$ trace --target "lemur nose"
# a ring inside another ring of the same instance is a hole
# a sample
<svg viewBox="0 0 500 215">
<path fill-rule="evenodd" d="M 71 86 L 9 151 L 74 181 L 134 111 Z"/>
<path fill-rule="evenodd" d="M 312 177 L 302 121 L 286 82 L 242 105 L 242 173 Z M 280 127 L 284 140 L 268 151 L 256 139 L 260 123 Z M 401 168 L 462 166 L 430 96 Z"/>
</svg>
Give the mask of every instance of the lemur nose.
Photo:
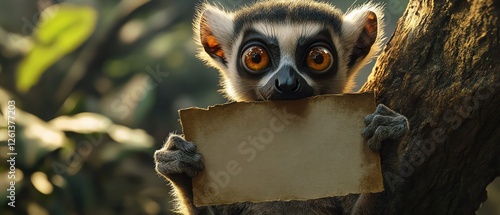
<svg viewBox="0 0 500 215">
<path fill-rule="evenodd" d="M 299 88 L 300 84 L 298 79 L 294 77 L 287 77 L 283 78 L 277 78 L 275 81 L 275 88 L 278 92 L 283 94 L 292 93 L 296 92 Z"/>
</svg>

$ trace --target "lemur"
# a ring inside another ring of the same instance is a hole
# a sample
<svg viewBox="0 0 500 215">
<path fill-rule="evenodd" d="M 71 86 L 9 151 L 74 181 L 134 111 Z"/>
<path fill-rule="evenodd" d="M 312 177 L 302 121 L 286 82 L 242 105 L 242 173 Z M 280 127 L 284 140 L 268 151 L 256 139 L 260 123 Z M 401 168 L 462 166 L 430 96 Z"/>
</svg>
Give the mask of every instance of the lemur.
<svg viewBox="0 0 500 215">
<path fill-rule="evenodd" d="M 208 3 L 201 4 L 194 22 L 195 38 L 199 47 L 198 57 L 209 65 L 219 70 L 221 79 L 222 91 L 230 101 L 251 101 L 297 99 L 318 95 L 350 92 L 354 84 L 354 78 L 360 69 L 373 59 L 381 48 L 383 35 L 382 9 L 380 5 L 369 3 L 353 9 L 344 14 L 331 4 L 304 0 L 294 1 L 274 1 L 264 0 L 232 12 L 228 12 Z M 202 155 L 198 153 L 195 144 L 185 140 L 182 135 L 170 134 L 164 146 L 154 154 L 157 172 L 170 181 L 177 201 L 177 212 L 184 214 L 366 214 L 369 209 L 368 194 L 316 199 L 304 201 L 283 201 L 256 203 L 243 203 L 202 207 L 194 207 L 191 184 L 191 178 L 204 169 Z M 361 134 L 367 141 L 369 148 L 376 151 L 381 149 L 383 140 L 400 141 L 409 130 L 408 119 L 379 103 L 375 112 L 364 119 L 366 126 Z"/>
</svg>

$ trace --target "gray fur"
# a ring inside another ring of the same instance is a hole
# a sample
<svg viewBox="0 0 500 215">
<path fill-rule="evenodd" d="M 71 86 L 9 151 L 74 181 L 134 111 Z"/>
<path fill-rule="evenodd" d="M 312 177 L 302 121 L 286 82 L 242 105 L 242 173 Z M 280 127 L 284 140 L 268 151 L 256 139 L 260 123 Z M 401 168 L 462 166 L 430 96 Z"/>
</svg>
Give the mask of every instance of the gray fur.
<svg viewBox="0 0 500 215">
<path fill-rule="evenodd" d="M 383 32 L 381 28 L 383 26 L 381 9 L 379 5 L 366 4 L 343 15 L 341 11 L 329 4 L 309 1 L 262 1 L 235 12 L 226 12 L 208 4 L 202 6 L 195 21 L 195 37 L 200 47 L 199 57 L 209 65 L 220 69 L 223 91 L 230 100 L 239 101 L 249 101 L 275 99 L 293 99 L 322 94 L 349 92 L 353 84 L 353 78 L 362 66 L 369 62 L 380 49 Z M 156 171 L 167 179 L 171 183 L 177 202 L 177 212 L 184 214 L 349 214 L 364 214 L 373 207 L 375 194 L 349 195 L 345 197 L 336 197 L 299 201 L 252 203 L 244 203 L 203 207 L 195 207 L 192 202 L 191 178 L 203 170 L 202 156 L 196 150 L 196 145 L 187 141 L 180 135 L 170 134 L 163 148 L 155 152 Z M 316 39 L 305 31 L 297 31 L 292 33 L 309 35 L 310 39 L 300 35 L 278 34 L 275 29 L 283 25 L 294 25 L 303 23 L 321 32 L 326 31 L 335 56 L 336 66 L 328 74 L 316 75 L 301 71 L 300 55 L 308 49 L 300 49 L 301 42 Z M 367 141 L 369 147 L 377 151 L 381 149 L 383 140 L 400 141 L 409 130 L 408 120 L 403 116 L 380 104 L 374 113 L 365 118 L 366 127 L 361 134 Z M 255 31 L 254 26 L 265 30 L 266 35 L 259 36 L 262 40 L 271 41 L 273 64 L 265 74 L 254 76 L 245 73 L 238 65 L 241 50 L 246 40 L 245 32 Z M 289 67 L 286 72 L 295 72 L 297 77 L 303 78 L 301 84 L 307 84 L 306 92 L 297 92 L 284 96 L 272 92 L 274 83 L 277 79 L 271 75 Z M 364 28 L 369 16 L 377 19 L 371 19 L 372 27 L 368 30 Z M 298 40 L 288 45 L 279 42 L 289 42 L 290 38 Z M 261 23 L 268 23 L 274 27 L 267 28 Z M 262 92 L 263 87 L 270 87 L 270 91 Z M 261 96 L 267 92 L 271 96 Z M 266 84 L 259 83 L 270 79 Z M 365 34 L 372 28 L 376 30 Z M 279 36 L 290 37 L 285 40 Z M 356 49 L 364 45 L 362 50 Z M 212 42 L 215 37 L 216 43 Z"/>
<path fill-rule="evenodd" d="M 385 140 L 394 140 L 399 142 L 406 134 L 409 129 L 409 124 L 407 119 L 402 115 L 397 113 L 386 106 L 380 103 L 373 114 L 370 114 L 365 117 L 365 121 L 366 128 L 362 131 L 362 135 L 367 141 L 368 145 L 372 150 L 376 151 L 380 151 L 382 146 L 381 143 Z"/>
</svg>

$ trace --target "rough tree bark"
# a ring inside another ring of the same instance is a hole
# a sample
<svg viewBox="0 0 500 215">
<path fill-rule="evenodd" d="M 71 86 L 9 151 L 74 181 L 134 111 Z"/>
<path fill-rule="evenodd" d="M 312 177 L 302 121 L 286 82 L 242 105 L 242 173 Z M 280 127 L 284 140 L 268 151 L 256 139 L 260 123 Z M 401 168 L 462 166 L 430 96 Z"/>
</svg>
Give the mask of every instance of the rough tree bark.
<svg viewBox="0 0 500 215">
<path fill-rule="evenodd" d="M 362 87 L 361 91 L 376 91 L 377 102 L 385 104 L 408 117 L 411 128 L 410 133 L 401 145 L 386 144 L 382 150 L 383 170 L 387 189 L 383 193 L 373 195 L 382 209 L 374 213 L 387 214 L 474 214 L 481 202 L 486 199 L 485 187 L 500 173 L 500 0 L 411 0 L 405 13 L 399 21 L 397 29 L 379 58 L 368 82 Z"/>
</svg>

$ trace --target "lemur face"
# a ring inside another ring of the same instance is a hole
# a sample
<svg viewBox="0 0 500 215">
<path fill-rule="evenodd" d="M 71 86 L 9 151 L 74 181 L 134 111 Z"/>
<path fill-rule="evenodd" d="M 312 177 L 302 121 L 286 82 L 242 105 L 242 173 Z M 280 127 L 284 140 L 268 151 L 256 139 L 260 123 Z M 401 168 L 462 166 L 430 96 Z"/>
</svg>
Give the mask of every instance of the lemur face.
<svg viewBox="0 0 500 215">
<path fill-rule="evenodd" d="M 315 95 L 347 92 L 352 88 L 354 77 L 361 67 L 370 61 L 380 48 L 382 35 L 380 10 L 377 5 L 368 4 L 355 9 L 344 15 L 337 9 L 329 4 L 305 1 L 283 1 L 277 2 L 263 1 L 235 12 L 226 12 L 207 4 L 202 6 L 198 20 L 195 24 L 196 38 L 201 48 L 198 56 L 210 65 L 219 69 L 223 91 L 229 99 L 239 101 L 298 99 Z"/>
</svg>

